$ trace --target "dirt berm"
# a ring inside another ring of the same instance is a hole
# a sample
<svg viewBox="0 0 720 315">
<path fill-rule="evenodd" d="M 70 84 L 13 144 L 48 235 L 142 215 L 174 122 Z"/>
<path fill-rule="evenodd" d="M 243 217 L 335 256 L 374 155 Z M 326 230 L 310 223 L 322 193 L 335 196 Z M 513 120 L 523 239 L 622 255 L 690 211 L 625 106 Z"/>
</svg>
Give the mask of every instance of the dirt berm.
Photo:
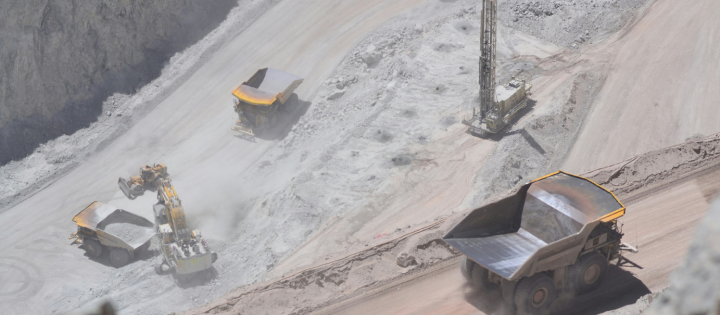
<svg viewBox="0 0 720 315">
<path fill-rule="evenodd" d="M 300 271 L 296 271 L 278 280 L 264 282 L 241 288 L 226 294 L 223 298 L 196 309 L 190 310 L 185 314 L 306 314 L 357 295 L 384 284 L 412 276 L 458 255 L 441 240 L 442 235 L 468 212 L 437 219 L 424 227 L 368 249 Z M 713 136 L 650 152 L 587 174 L 593 180 L 611 189 L 623 199 L 636 198 L 670 183 L 688 178 L 697 173 L 720 167 L 720 135 Z"/>
</svg>

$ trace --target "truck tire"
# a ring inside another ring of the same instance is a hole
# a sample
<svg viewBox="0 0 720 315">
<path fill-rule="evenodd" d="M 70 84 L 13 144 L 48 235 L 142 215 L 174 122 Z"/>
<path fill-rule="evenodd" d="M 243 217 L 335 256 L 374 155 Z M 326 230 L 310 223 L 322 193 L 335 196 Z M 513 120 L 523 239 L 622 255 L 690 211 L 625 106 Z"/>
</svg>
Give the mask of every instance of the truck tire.
<svg viewBox="0 0 720 315">
<path fill-rule="evenodd" d="M 473 268 L 474 262 L 471 260 L 466 257 L 468 256 L 463 256 L 460 263 L 460 270 L 462 274 L 467 281 L 471 281 L 471 273 Z"/>
<path fill-rule="evenodd" d="M 596 290 L 603 282 L 608 270 L 608 262 L 602 254 L 598 252 L 593 252 L 582 257 L 575 264 L 571 266 L 569 276 L 570 276 L 569 283 L 575 294 L 584 294 Z"/>
<path fill-rule="evenodd" d="M 112 265 L 118 268 L 124 266 L 130 261 L 131 257 L 130 253 L 126 250 L 121 248 L 114 248 L 110 251 L 109 258 Z"/>
<path fill-rule="evenodd" d="M 490 282 L 488 277 L 490 272 L 485 268 L 477 264 L 474 264 L 470 273 L 472 282 L 478 289 L 485 290 L 489 290 L 494 287 L 494 283 Z"/>
<path fill-rule="evenodd" d="M 102 253 L 102 246 L 97 240 L 91 239 L 84 239 L 83 242 L 83 246 L 85 250 L 89 257 L 95 258 L 100 256 Z"/>
<path fill-rule="evenodd" d="M 507 307 L 511 308 L 511 311 L 515 309 L 514 299 L 515 297 L 515 292 L 519 281 L 510 281 L 502 278 L 502 283 L 501 292 L 504 302 Z"/>
<path fill-rule="evenodd" d="M 515 292 L 515 304 L 518 314 L 522 315 L 531 314 L 535 315 L 548 314 L 550 307 L 554 300 L 556 295 L 555 286 L 553 281 L 550 277 L 543 273 L 539 273 L 527 278 L 521 279 L 519 282 Z"/>
</svg>

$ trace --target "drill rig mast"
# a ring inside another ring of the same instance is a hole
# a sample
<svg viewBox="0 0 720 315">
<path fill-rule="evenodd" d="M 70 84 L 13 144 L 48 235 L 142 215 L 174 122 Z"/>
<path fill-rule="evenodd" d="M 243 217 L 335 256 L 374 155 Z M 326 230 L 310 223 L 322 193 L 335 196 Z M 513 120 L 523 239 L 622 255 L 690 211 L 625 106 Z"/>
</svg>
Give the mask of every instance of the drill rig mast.
<svg viewBox="0 0 720 315">
<path fill-rule="evenodd" d="M 497 0 L 482 0 L 482 4 L 480 40 L 480 48 L 481 54 L 479 64 L 480 104 L 479 111 L 474 111 L 472 119 L 463 120 L 463 124 L 468 126 L 468 133 L 481 137 L 491 134 L 496 134 L 509 124 L 514 115 L 524 108 L 527 102 L 527 93 L 531 87 L 523 81 L 511 80 L 507 85 L 496 87 L 496 50 L 497 28 Z"/>
<path fill-rule="evenodd" d="M 495 82 L 496 60 L 496 35 L 497 19 L 496 14 L 497 5 L 496 0 L 483 0 L 483 8 L 481 16 L 480 43 L 480 52 L 481 50 L 479 78 L 480 86 L 480 117 L 485 118 L 486 114 L 493 109 L 496 102 L 495 91 L 496 80 Z"/>
</svg>

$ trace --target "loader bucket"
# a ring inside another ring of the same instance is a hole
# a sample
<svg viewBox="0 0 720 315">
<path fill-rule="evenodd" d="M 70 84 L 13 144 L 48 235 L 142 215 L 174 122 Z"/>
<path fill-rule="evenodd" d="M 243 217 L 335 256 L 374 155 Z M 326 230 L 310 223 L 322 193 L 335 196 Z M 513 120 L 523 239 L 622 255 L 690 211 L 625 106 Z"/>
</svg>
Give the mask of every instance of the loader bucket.
<svg viewBox="0 0 720 315">
<path fill-rule="evenodd" d="M 118 185 L 121 191 L 130 199 L 134 199 L 136 194 L 137 195 L 142 192 L 142 188 L 137 186 L 138 185 L 133 185 L 136 187 L 130 187 L 127 180 L 121 177 L 118 180 Z"/>
</svg>

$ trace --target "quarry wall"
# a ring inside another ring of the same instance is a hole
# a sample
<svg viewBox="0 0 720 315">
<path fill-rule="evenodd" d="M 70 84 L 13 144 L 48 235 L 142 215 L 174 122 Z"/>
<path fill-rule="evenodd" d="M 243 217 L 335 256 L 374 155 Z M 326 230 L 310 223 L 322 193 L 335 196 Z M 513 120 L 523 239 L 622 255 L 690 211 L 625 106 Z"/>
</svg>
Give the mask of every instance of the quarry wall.
<svg viewBox="0 0 720 315">
<path fill-rule="evenodd" d="M 231 8 L 237 5 L 237 0 L 210 0 L 202 1 L 180 0 L 109 0 L 87 1 L 59 0 L 0 1 L 0 99 L 0 165 L 25 157 L 41 143 L 88 126 L 102 113 L 102 101 L 114 93 L 131 93 L 160 74 L 160 70 L 172 55 L 202 38 L 222 22 Z"/>
</svg>

